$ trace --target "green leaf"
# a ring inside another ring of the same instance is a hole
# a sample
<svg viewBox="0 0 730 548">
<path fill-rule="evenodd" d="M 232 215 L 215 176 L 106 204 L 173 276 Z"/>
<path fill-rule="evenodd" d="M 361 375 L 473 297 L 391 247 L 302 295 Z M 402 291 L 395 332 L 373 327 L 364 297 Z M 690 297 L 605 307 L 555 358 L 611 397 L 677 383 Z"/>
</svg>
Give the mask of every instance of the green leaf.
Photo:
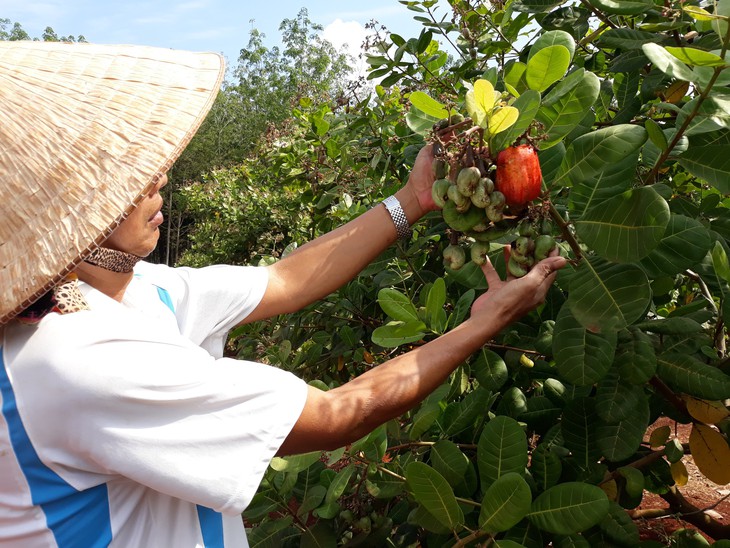
<svg viewBox="0 0 730 548">
<path fill-rule="evenodd" d="M 696 20 L 701 21 L 709 21 L 713 20 L 715 16 L 711 13 L 697 6 L 688 5 L 682 6 L 682 10 Z"/>
<path fill-rule="evenodd" d="M 622 124 L 594 131 L 577 138 L 568 148 L 560 170 L 553 185 L 560 184 L 567 186 L 591 179 L 607 167 L 620 161 L 640 148 L 647 139 L 646 130 L 642 127 L 629 124 Z"/>
<path fill-rule="evenodd" d="M 574 38 L 569 33 L 562 30 L 551 30 L 542 33 L 534 43 L 530 49 L 528 56 L 528 62 L 536 54 L 540 51 L 548 47 L 558 45 L 565 47 L 569 52 L 571 60 L 575 53 L 576 46 Z"/>
<path fill-rule="evenodd" d="M 648 321 L 636 323 L 633 327 L 660 335 L 684 335 L 703 332 L 704 328 L 696 321 L 690 318 L 680 317 L 674 317 L 665 319 L 656 319 Z"/>
<path fill-rule="evenodd" d="M 627 513 L 625 509 L 615 502 L 611 501 L 609 507 L 609 511 L 606 517 L 599 524 L 601 531 L 610 539 L 621 546 L 640 546 L 640 533 L 638 528 L 631 517 Z"/>
<path fill-rule="evenodd" d="M 398 290 L 391 288 L 382 288 L 378 294 L 378 303 L 386 314 L 393 319 L 402 322 L 410 322 L 419 320 L 417 310 L 409 298 Z"/>
<path fill-rule="evenodd" d="M 453 441 L 444 439 L 436 442 L 431 449 L 430 454 L 431 463 L 436 470 L 448 481 L 450 485 L 457 485 L 462 482 L 469 464 L 469 459 L 458 447 Z"/>
<path fill-rule="evenodd" d="M 636 262 L 650 253 L 661 241 L 670 218 L 669 205 L 652 187 L 642 187 L 630 190 L 612 198 L 595 204 L 585 212 L 576 224 L 576 230 L 581 239 L 601 256 L 607 259 L 618 262 Z"/>
<path fill-rule="evenodd" d="M 614 356 L 617 337 L 614 332 L 600 333 L 594 333 L 587 330 L 573 315 L 569 306 L 564 305 L 559 313 L 556 322 L 553 341 L 553 347 L 556 366 L 562 378 L 570 384 L 581 386 L 592 385 L 605 376 L 611 366 Z"/>
<path fill-rule="evenodd" d="M 564 76 L 571 62 L 571 53 L 564 45 L 553 45 L 540 50 L 533 56 L 528 61 L 525 75 L 528 88 L 541 92 L 545 90 Z"/>
<path fill-rule="evenodd" d="M 441 118 L 428 115 L 416 107 L 410 109 L 406 116 L 406 122 L 408 126 L 415 134 L 426 135 L 432 130 L 434 125 L 441 120 Z"/>
<path fill-rule="evenodd" d="M 650 0 L 590 0 L 589 3 L 600 10 L 609 14 L 622 15 L 635 15 L 646 12 L 654 7 L 654 3 Z"/>
<path fill-rule="evenodd" d="M 615 29 L 610 29 L 602 33 L 598 41 L 598 45 L 603 48 L 608 48 L 626 50 L 641 49 L 644 43 L 655 42 L 660 42 L 663 38 L 657 34 L 629 28 L 617 28 Z"/>
<path fill-rule="evenodd" d="M 596 442 L 598 447 L 603 455 L 609 460 L 615 462 L 621 461 L 629 458 L 639 449 L 650 420 L 650 412 L 647 398 L 642 397 L 637 406 L 632 409 L 630 414 L 624 419 L 606 424 L 597 423 Z"/>
<path fill-rule="evenodd" d="M 656 357 L 652 339 L 636 325 L 619 333 L 614 361 L 614 365 L 617 369 L 622 380 L 635 385 L 643 385 L 653 377 L 656 371 Z"/>
<path fill-rule="evenodd" d="M 417 440 L 421 438 L 425 432 L 431 428 L 442 413 L 442 408 L 438 402 L 428 402 L 421 406 L 414 416 L 409 434 L 409 439 L 413 440 Z"/>
<path fill-rule="evenodd" d="M 327 492 L 324 499 L 326 503 L 332 503 L 337 501 L 341 497 L 345 490 L 355 469 L 354 465 L 351 464 L 338 471 L 336 475 L 328 487 Z"/>
<path fill-rule="evenodd" d="M 437 332 L 442 332 L 445 327 L 445 316 L 444 305 L 446 301 L 446 287 L 444 279 L 439 276 L 434 282 L 429 291 L 426 303 L 426 311 L 431 328 Z"/>
<path fill-rule="evenodd" d="M 480 386 L 488 390 L 495 391 L 499 390 L 509 378 L 509 371 L 502 357 L 494 352 L 486 348 L 482 348 L 477 357 L 471 365 L 471 370 L 473 374 Z"/>
<path fill-rule="evenodd" d="M 517 12 L 540 13 L 550 11 L 554 8 L 564 3 L 564 0 L 516 0 L 512 6 Z"/>
<path fill-rule="evenodd" d="M 587 530 L 602 521 L 609 512 L 609 502 L 605 492 L 596 486 L 577 482 L 567 482 L 551 488 L 539 496 L 533 503 L 528 518 L 531 522 L 541 529 L 556 534 L 568 535 Z"/>
<path fill-rule="evenodd" d="M 730 129 L 730 94 L 717 94 L 711 95 L 701 102 L 699 96 L 686 103 L 678 113 L 676 123 L 678 126 L 684 124 L 689 116 L 695 115 L 685 133 L 688 136 L 694 136 L 701 133 L 713 133 L 719 131 L 726 131 Z"/>
<path fill-rule="evenodd" d="M 712 185 L 723 194 L 730 194 L 730 156 L 727 152 L 727 146 L 723 145 L 713 145 L 701 147 L 692 147 L 679 157 L 679 163 L 688 171 L 697 177 L 703 179 Z"/>
<path fill-rule="evenodd" d="M 521 92 L 525 91 L 527 85 L 525 81 L 526 65 L 527 64 L 517 61 L 505 66 L 504 81 L 508 91 L 517 96 L 519 96 Z"/>
<path fill-rule="evenodd" d="M 647 118 L 645 122 L 644 126 L 647 131 L 649 138 L 654 144 L 658 148 L 663 152 L 668 148 L 668 144 L 666 136 L 660 126 L 651 118 Z"/>
<path fill-rule="evenodd" d="M 551 147 L 564 139 L 583 119 L 600 94 L 600 81 L 596 75 L 583 69 L 579 69 L 569 75 L 552 90 L 545 98 L 536 116 L 537 120 L 545 126 L 545 133 L 547 137 L 540 145 L 542 150 Z"/>
<path fill-rule="evenodd" d="M 622 194 L 631 188 L 635 176 L 639 153 L 636 151 L 617 162 L 608 166 L 603 170 L 597 173 L 592 177 L 574 184 L 570 193 L 569 202 L 571 217 L 575 220 L 579 220 L 585 211 L 597 204 L 601 204 L 610 199 Z"/>
<path fill-rule="evenodd" d="M 528 462 L 527 441 L 525 433 L 516 420 L 505 416 L 497 416 L 486 424 L 479 439 L 477 450 L 478 469 L 482 484 L 486 486 L 490 485 L 500 477 L 510 472 L 523 474 Z"/>
<path fill-rule="evenodd" d="M 702 50 L 696 48 L 682 47 L 673 47 L 667 46 L 665 49 L 680 61 L 691 66 L 704 66 L 717 67 L 726 65 L 724 59 L 718 55 Z"/>
<path fill-rule="evenodd" d="M 516 473 L 507 473 L 498 478 L 486 491 L 482 502 L 479 519 L 479 528 L 492 534 L 510 529 L 524 518 L 530 510 L 532 499 L 532 494 L 529 486 L 522 476 Z"/>
<path fill-rule="evenodd" d="M 597 462 L 601 454 L 596 442 L 597 438 L 596 426 L 599 421 L 595 408 L 595 400 L 587 397 L 573 399 L 566 406 L 560 423 L 564 446 L 570 450 L 577 464 L 585 470 Z"/>
<path fill-rule="evenodd" d="M 730 283 L 730 264 L 724 246 L 718 241 L 716 241 L 712 250 L 712 261 L 714 270 L 719 277 L 729 283 Z"/>
<path fill-rule="evenodd" d="M 670 353 L 657 356 L 657 375 L 673 388 L 696 398 L 711 400 L 721 400 L 730 398 L 730 377 L 717 368 L 702 362 L 691 356 L 682 354 Z"/>
<path fill-rule="evenodd" d="M 372 332 L 372 341 L 376 344 L 385 348 L 393 348 L 407 343 L 419 341 L 426 335 L 426 327 L 424 323 L 419 321 L 406 322 L 394 321 L 377 328 Z"/>
<path fill-rule="evenodd" d="M 588 259 L 584 258 L 570 281 L 568 303 L 576 319 L 589 330 L 595 332 L 617 331 L 631 324 L 644 314 L 651 301 L 651 288 L 644 272 L 635 265 L 610 263 L 597 257 L 592 257 Z"/>
<path fill-rule="evenodd" d="M 642 50 L 656 68 L 668 75 L 677 79 L 691 82 L 696 79 L 696 75 L 685 64 L 681 62 L 665 48 L 655 43 L 647 43 L 642 46 Z"/>
<path fill-rule="evenodd" d="M 337 545 L 337 537 L 331 527 L 325 523 L 318 523 L 311 528 L 307 528 L 301 537 L 300 548 L 335 548 Z"/>
<path fill-rule="evenodd" d="M 539 445 L 533 450 L 530 461 L 530 471 L 541 492 L 546 490 L 559 482 L 562 471 L 562 464 L 560 458 L 544 443 Z"/>
<path fill-rule="evenodd" d="M 675 275 L 701 262 L 709 250 L 712 243 L 710 232 L 696 219 L 682 215 L 672 214 L 670 218 L 665 232 L 658 246 L 638 263 L 650 278 Z"/>
<path fill-rule="evenodd" d="M 409 97 L 409 99 L 412 105 L 427 115 L 439 119 L 443 119 L 449 117 L 449 111 L 443 104 L 421 91 L 413 91 Z"/>
<path fill-rule="evenodd" d="M 645 397 L 643 387 L 625 381 L 620 377 L 618 368 L 612 368 L 609 372 L 598 384 L 595 397 L 597 414 L 604 422 L 613 423 L 626 419 L 632 415 Z"/>
<path fill-rule="evenodd" d="M 295 474 L 308 468 L 314 463 L 319 461 L 321 457 L 321 452 L 318 451 L 286 457 L 274 457 L 271 461 L 270 465 L 272 469 L 278 472 L 284 472 L 284 471 Z"/>
<path fill-rule="evenodd" d="M 532 90 L 526 90 L 511 105 L 518 110 L 519 116 L 516 122 L 504 132 L 500 133 L 492 138 L 492 144 L 490 149 L 493 153 L 499 151 L 512 145 L 516 139 L 526 131 L 534 120 L 537 113 L 540 107 L 541 97 L 539 92 Z"/>
<path fill-rule="evenodd" d="M 446 434 L 452 436 L 461 432 L 473 425 L 475 421 L 483 415 L 486 409 L 490 407 L 494 398 L 491 392 L 479 386 L 478 388 L 468 393 L 463 400 L 450 406 L 453 410 L 449 416 L 449 420 L 445 427 Z"/>
<path fill-rule="evenodd" d="M 421 505 L 444 526 L 450 529 L 454 529 L 463 524 L 464 520 L 463 513 L 457 502 L 452 488 L 443 476 L 431 467 L 420 461 L 414 461 L 409 464 L 405 474 L 407 485 L 417 502 Z"/>
<path fill-rule="evenodd" d="M 251 548 L 281 548 L 287 530 L 292 524 L 293 520 L 292 515 L 287 517 L 271 521 L 263 521 L 249 531 L 247 531 L 247 536 Z"/>
</svg>

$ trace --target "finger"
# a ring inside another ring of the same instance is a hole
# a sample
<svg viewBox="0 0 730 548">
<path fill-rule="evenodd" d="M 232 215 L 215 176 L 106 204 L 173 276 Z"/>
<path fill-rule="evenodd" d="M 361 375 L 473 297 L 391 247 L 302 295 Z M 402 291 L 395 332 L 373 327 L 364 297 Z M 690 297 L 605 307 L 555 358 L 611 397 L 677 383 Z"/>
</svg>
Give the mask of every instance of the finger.
<svg viewBox="0 0 730 548">
<path fill-rule="evenodd" d="M 485 257 L 486 261 L 481 267 L 486 279 L 487 283 L 490 288 L 494 287 L 502 281 L 499 275 L 491 262 L 491 261 L 487 254 Z"/>
<path fill-rule="evenodd" d="M 551 285 L 557 275 L 557 271 L 564 267 L 567 263 L 567 260 L 561 256 L 553 256 L 542 260 L 533 267 L 527 275 L 537 278 L 541 278 L 540 283 L 542 284 L 546 282 Z"/>
</svg>

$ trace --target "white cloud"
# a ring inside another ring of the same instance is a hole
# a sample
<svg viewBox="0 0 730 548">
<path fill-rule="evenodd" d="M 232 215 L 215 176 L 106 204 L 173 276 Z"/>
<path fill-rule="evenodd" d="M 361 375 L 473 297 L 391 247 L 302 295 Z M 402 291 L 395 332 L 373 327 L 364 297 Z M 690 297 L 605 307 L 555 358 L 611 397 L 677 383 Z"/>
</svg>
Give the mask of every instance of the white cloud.
<svg viewBox="0 0 730 548">
<path fill-rule="evenodd" d="M 323 38 L 330 42 L 339 51 L 343 50 L 352 57 L 353 65 L 352 64 L 353 72 L 358 76 L 364 76 L 366 73 L 367 65 L 363 56 L 361 58 L 362 46 L 366 38 L 372 32 L 365 28 L 362 24 L 356 21 L 344 21 L 338 18 L 334 21 L 325 27 L 322 34 Z"/>
<path fill-rule="evenodd" d="M 356 58 L 361 52 L 361 47 L 367 36 L 370 32 L 363 25 L 356 21 L 350 21 L 346 22 L 338 18 L 324 28 L 323 34 L 323 38 L 329 41 L 338 49 L 346 49 L 349 54 Z"/>
</svg>

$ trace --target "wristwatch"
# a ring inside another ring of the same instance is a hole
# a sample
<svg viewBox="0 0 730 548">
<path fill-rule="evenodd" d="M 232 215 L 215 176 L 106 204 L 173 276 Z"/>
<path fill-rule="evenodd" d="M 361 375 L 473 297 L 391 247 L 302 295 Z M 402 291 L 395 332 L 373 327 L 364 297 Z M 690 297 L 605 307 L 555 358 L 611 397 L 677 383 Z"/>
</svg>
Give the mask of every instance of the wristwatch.
<svg viewBox="0 0 730 548">
<path fill-rule="evenodd" d="M 382 202 L 392 219 L 395 226 L 398 239 L 405 240 L 411 238 L 412 232 L 406 216 L 398 200 L 395 196 L 391 195 L 386 198 Z"/>
</svg>

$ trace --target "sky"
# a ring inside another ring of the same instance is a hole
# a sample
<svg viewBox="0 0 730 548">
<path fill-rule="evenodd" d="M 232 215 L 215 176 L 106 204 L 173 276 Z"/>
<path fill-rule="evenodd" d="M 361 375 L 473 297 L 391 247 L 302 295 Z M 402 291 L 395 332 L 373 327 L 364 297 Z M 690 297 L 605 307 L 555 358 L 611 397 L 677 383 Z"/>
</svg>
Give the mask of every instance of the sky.
<svg viewBox="0 0 730 548">
<path fill-rule="evenodd" d="M 364 24 L 373 19 L 386 26 L 389 30 L 407 38 L 417 36 L 422 26 L 412 18 L 415 14 L 395 0 L 279 0 L 270 4 L 264 0 L 191 0 L 185 1 L 163 0 L 130 1 L 68 0 L 0 0 L 0 18 L 20 23 L 31 37 L 41 37 L 44 29 L 50 25 L 58 35 L 84 35 L 87 41 L 97 43 L 139 44 L 200 51 L 215 51 L 223 54 L 230 64 L 235 64 L 240 50 L 247 45 L 250 29 L 256 28 L 266 35 L 265 44 L 270 47 L 280 44 L 279 25 L 283 19 L 295 18 L 301 8 L 307 8 L 310 20 L 325 27 L 324 37 L 338 47 L 349 46 L 351 52 L 358 52 L 366 33 Z"/>
</svg>

